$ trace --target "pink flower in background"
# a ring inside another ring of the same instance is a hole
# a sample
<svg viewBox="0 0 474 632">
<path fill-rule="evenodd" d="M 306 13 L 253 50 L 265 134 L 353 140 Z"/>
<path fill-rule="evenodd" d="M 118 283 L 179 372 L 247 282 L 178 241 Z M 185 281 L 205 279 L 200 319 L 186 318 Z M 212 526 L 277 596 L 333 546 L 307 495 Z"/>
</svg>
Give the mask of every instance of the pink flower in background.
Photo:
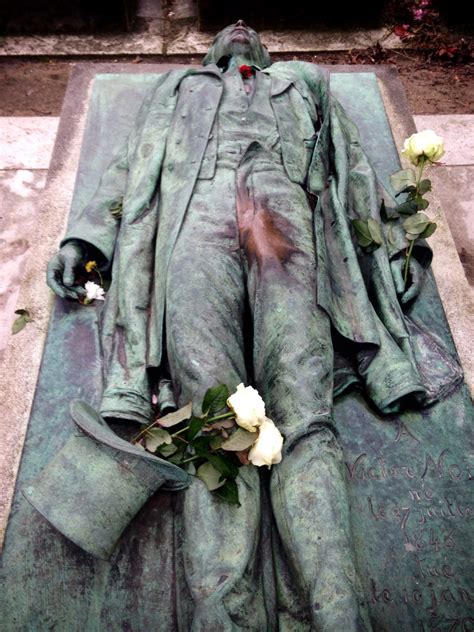
<svg viewBox="0 0 474 632">
<path fill-rule="evenodd" d="M 402 24 L 404 25 L 397 25 L 394 29 L 393 31 L 395 35 L 397 35 L 400 39 L 404 39 L 410 35 L 410 25 L 406 24 Z"/>
</svg>

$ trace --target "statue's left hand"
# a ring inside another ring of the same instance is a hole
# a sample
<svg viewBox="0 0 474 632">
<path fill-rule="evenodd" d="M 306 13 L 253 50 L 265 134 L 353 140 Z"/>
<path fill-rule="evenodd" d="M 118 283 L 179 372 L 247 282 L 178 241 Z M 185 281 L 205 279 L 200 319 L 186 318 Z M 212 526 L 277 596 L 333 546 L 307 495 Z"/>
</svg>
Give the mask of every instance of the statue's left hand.
<svg viewBox="0 0 474 632">
<path fill-rule="evenodd" d="M 85 289 L 76 284 L 76 270 L 79 266 L 85 260 L 86 252 L 84 248 L 78 240 L 70 240 L 54 255 L 48 264 L 47 271 L 47 284 L 56 294 L 62 298 L 68 298 L 76 300 L 85 295 Z"/>
<path fill-rule="evenodd" d="M 409 271 L 407 284 L 405 288 L 404 276 L 405 258 L 401 257 L 397 257 L 390 262 L 391 270 L 395 285 L 396 291 L 399 297 L 401 303 L 405 304 L 416 297 L 421 290 L 423 284 L 424 274 L 424 269 L 420 263 L 412 257 L 409 262 Z"/>
</svg>

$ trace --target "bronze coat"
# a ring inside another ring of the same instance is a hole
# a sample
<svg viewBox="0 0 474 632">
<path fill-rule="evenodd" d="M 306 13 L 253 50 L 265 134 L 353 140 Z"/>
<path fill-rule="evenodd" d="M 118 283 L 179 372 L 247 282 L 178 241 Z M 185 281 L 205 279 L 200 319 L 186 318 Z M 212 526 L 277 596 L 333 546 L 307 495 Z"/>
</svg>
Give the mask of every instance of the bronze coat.
<svg viewBox="0 0 474 632">
<path fill-rule="evenodd" d="M 301 62 L 279 62 L 264 70 L 272 77 L 271 98 L 280 136 L 284 165 L 290 179 L 306 187 L 315 198 L 314 228 L 317 247 L 318 303 L 328 314 L 335 330 L 357 350 L 355 371 L 346 371 L 338 392 L 356 380 L 363 381 L 366 393 L 382 411 L 390 412 L 402 396 L 415 392 L 421 403 L 432 403 L 461 380 L 459 367 L 437 343 L 405 317 L 397 297 L 388 261 L 399 252 L 384 246 L 368 256 L 354 243 L 350 218 L 379 218 L 381 188 L 359 143 L 358 131 L 329 91 L 328 73 L 313 64 Z M 108 262 L 113 261 L 113 280 L 102 315 L 102 338 L 107 385 L 105 409 L 134 409 L 137 420 L 150 415 L 145 368 L 160 367 L 163 354 L 163 326 L 166 290 L 168 265 L 208 144 L 218 142 L 212 131 L 224 85 L 218 68 L 212 65 L 201 68 L 178 70 L 160 76 L 144 102 L 127 146 L 103 175 L 98 191 L 63 240 L 82 239 L 97 248 Z M 212 178 L 216 152 L 210 152 L 202 173 Z M 429 250 L 421 245 L 415 254 L 426 266 L 430 260 Z M 121 222 L 111 216 L 110 207 L 120 202 L 123 208 Z"/>
</svg>

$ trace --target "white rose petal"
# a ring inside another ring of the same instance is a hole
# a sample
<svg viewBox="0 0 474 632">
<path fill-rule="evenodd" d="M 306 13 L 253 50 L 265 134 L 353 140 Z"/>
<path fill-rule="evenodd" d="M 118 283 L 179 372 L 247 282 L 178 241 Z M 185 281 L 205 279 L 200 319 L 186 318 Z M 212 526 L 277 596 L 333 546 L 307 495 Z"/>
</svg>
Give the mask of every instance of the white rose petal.
<svg viewBox="0 0 474 632">
<path fill-rule="evenodd" d="M 227 405 L 233 410 L 236 415 L 237 424 L 246 430 L 251 432 L 255 432 L 262 422 L 266 419 L 265 414 L 265 404 L 257 390 L 250 386 L 245 387 L 243 383 L 239 384 L 235 393 L 228 398 Z"/>
<path fill-rule="evenodd" d="M 266 418 L 259 428 L 259 434 L 257 439 L 250 451 L 248 457 L 249 461 L 254 465 L 259 466 L 267 465 L 269 469 L 272 464 L 278 464 L 282 459 L 282 455 L 283 437 L 271 419 Z"/>
<path fill-rule="evenodd" d="M 445 153 L 443 138 L 439 137 L 433 130 L 425 130 L 414 134 L 405 140 L 402 154 L 416 166 L 423 156 L 431 162 L 437 162 Z"/>
<path fill-rule="evenodd" d="M 97 284 L 91 281 L 87 281 L 85 285 L 86 295 L 86 299 L 90 301 L 95 300 L 105 300 L 105 293 L 103 288 Z"/>
</svg>

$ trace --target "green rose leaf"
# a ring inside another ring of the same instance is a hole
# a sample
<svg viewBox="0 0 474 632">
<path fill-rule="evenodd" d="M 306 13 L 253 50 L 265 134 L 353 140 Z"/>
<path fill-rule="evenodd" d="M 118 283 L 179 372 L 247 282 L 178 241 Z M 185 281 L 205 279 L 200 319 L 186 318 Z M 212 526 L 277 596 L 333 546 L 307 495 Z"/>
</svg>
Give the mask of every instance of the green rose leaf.
<svg viewBox="0 0 474 632">
<path fill-rule="evenodd" d="M 437 227 L 437 225 L 435 222 L 431 222 L 426 228 L 419 236 L 421 238 L 426 239 L 430 237 L 435 231 Z"/>
<path fill-rule="evenodd" d="M 222 443 L 220 447 L 224 450 L 229 451 L 240 451 L 245 450 L 248 448 L 256 441 L 258 433 L 252 433 L 242 428 L 238 428 L 231 436 L 231 437 Z"/>
<path fill-rule="evenodd" d="M 167 458 L 173 455 L 178 452 L 178 447 L 174 444 L 172 443 L 168 445 L 161 445 L 158 450 L 159 454 L 165 458 Z"/>
<path fill-rule="evenodd" d="M 370 235 L 373 241 L 378 245 L 382 245 L 383 239 L 380 225 L 375 219 L 369 218 L 367 222 Z"/>
<path fill-rule="evenodd" d="M 212 436 L 198 436 L 192 441 L 192 445 L 197 455 L 208 458 L 209 449 L 209 445 L 212 439 Z"/>
<path fill-rule="evenodd" d="M 408 188 L 415 185 L 416 181 L 415 173 L 413 169 L 409 168 L 410 169 L 404 169 L 394 173 L 390 177 L 390 183 L 393 188 L 395 192 L 400 193 Z"/>
<path fill-rule="evenodd" d="M 146 449 L 149 451 L 154 453 L 158 447 L 164 444 L 172 444 L 172 439 L 170 433 L 162 428 L 157 427 L 153 427 L 147 431 L 145 441 Z"/>
<path fill-rule="evenodd" d="M 417 212 L 418 208 L 416 203 L 414 200 L 410 200 L 399 205 L 395 208 L 395 210 L 398 214 L 403 215 L 412 215 Z"/>
<path fill-rule="evenodd" d="M 209 443 L 209 448 L 212 450 L 216 450 L 220 448 L 222 444 L 225 440 L 221 435 L 215 435 L 217 436 L 212 436 L 211 440 Z"/>
<path fill-rule="evenodd" d="M 403 223 L 403 227 L 408 233 L 412 235 L 419 236 L 428 226 L 431 222 L 429 218 L 425 214 L 420 212 L 407 218 Z"/>
<path fill-rule="evenodd" d="M 228 387 L 224 384 L 208 389 L 204 397 L 202 408 L 204 414 L 208 414 L 212 416 L 216 414 L 226 407 L 226 402 L 230 395 Z"/>
<path fill-rule="evenodd" d="M 239 469 L 231 460 L 229 456 L 222 454 L 208 454 L 207 458 L 212 464 L 219 472 L 226 477 L 230 478 L 234 478 L 238 475 Z"/>
<path fill-rule="evenodd" d="M 28 323 L 33 321 L 28 310 L 26 309 L 17 309 L 14 313 L 19 315 L 15 320 L 12 325 L 12 335 L 19 333 L 26 325 Z"/>
<path fill-rule="evenodd" d="M 163 446 L 163 448 L 159 450 L 160 454 L 165 458 L 168 458 L 169 462 L 170 462 L 176 465 L 181 465 L 187 447 L 184 443 L 178 447 L 171 443 L 169 446 Z M 163 450 L 165 453 L 172 450 L 174 447 L 175 451 L 170 456 L 166 454 L 163 454 Z"/>
<path fill-rule="evenodd" d="M 166 428 L 171 427 L 180 423 L 185 420 L 190 419 L 192 415 L 192 402 L 189 402 L 188 404 L 174 412 L 168 414 L 158 420 L 159 425 Z"/>
<path fill-rule="evenodd" d="M 432 190 L 432 184 L 430 180 L 428 179 L 423 179 L 418 186 L 418 191 L 419 195 L 423 195 L 428 192 Z"/>
<path fill-rule="evenodd" d="M 415 201 L 417 205 L 417 210 L 425 210 L 429 205 L 429 201 L 425 199 L 420 196 L 415 197 Z"/>
<path fill-rule="evenodd" d="M 189 428 L 186 434 L 187 441 L 192 441 L 200 431 L 205 424 L 205 419 L 197 417 L 192 417 L 191 422 L 190 420 Z"/>
<path fill-rule="evenodd" d="M 218 488 L 214 493 L 218 496 L 223 500 L 231 504 L 234 504 L 240 507 L 238 488 L 235 480 L 229 479 L 231 480 L 226 480 L 223 486 Z"/>
<path fill-rule="evenodd" d="M 196 474 L 198 478 L 202 480 L 205 484 L 209 491 L 213 491 L 221 487 L 225 484 L 226 480 L 222 475 L 220 471 L 215 468 L 210 462 L 206 462 L 200 466 L 197 470 Z"/>
<path fill-rule="evenodd" d="M 367 221 L 357 219 L 353 219 L 352 224 L 354 228 L 356 234 L 357 242 L 361 247 L 367 247 L 373 243 L 373 239 L 370 233 Z"/>
</svg>

